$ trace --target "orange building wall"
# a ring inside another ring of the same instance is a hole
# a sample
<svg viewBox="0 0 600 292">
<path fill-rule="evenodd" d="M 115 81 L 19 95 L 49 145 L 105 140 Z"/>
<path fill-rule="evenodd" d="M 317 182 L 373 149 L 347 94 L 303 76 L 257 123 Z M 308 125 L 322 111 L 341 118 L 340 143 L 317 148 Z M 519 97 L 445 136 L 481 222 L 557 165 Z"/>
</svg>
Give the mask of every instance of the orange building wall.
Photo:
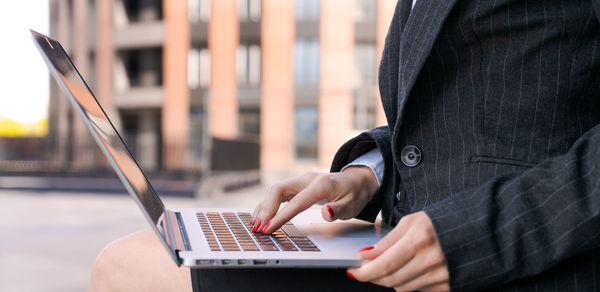
<svg viewBox="0 0 600 292">
<path fill-rule="evenodd" d="M 88 33 L 87 29 L 88 27 L 87 17 L 88 11 L 88 0 L 74 0 L 73 3 L 73 56 L 74 62 L 77 66 L 79 72 L 85 78 L 88 76 L 89 64 L 87 39 Z M 75 147 L 73 147 L 74 167 L 79 168 L 85 167 L 92 161 L 84 161 L 86 157 L 90 157 L 87 154 L 87 145 L 89 141 L 89 135 L 81 118 L 76 113 L 73 117 L 72 126 L 73 130 L 72 135 Z"/>
<path fill-rule="evenodd" d="M 321 0 L 321 25 L 320 29 L 321 55 L 319 113 L 319 164 L 325 166 L 330 164 L 337 150 L 351 136 L 353 125 L 353 104 L 352 85 L 354 34 L 353 1 L 341 0 Z"/>
<path fill-rule="evenodd" d="M 294 19 L 294 1 L 268 0 L 263 0 L 262 21 L 262 72 L 261 119 L 261 167 L 266 170 L 275 169 L 280 169 L 291 166 L 294 161 L 294 72 L 293 67 L 294 58 L 293 53 L 295 24 Z"/>
<path fill-rule="evenodd" d="M 113 83 L 113 64 L 115 55 L 112 30 L 113 30 L 112 7 L 112 1 L 96 1 L 97 20 L 96 29 L 96 74 L 97 78 L 96 83 L 97 90 L 97 95 L 103 107 L 106 110 L 113 113 L 115 112 L 112 105 Z M 110 113 L 108 114 L 115 117 L 116 115 Z"/>
<path fill-rule="evenodd" d="M 236 49 L 239 42 L 239 22 L 237 17 L 236 0 L 213 0 L 211 3 L 211 22 L 209 26 L 209 47 L 211 54 L 211 74 L 210 97 L 208 109 L 210 134 L 215 137 L 230 139 L 238 136 L 238 108 L 236 74 Z"/>
<path fill-rule="evenodd" d="M 163 159 L 167 168 L 184 168 L 185 160 L 189 138 L 190 97 L 187 82 L 187 55 L 190 48 L 190 28 L 187 10 L 187 1 L 163 1 L 165 33 L 165 44 L 163 50 L 163 77 L 164 99 L 162 110 Z"/>
</svg>

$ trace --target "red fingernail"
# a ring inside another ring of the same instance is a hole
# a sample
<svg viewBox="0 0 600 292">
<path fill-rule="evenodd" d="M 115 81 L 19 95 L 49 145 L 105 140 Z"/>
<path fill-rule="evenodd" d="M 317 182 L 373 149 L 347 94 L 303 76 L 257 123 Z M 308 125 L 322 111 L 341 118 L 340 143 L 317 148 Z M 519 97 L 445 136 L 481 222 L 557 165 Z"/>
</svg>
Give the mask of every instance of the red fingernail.
<svg viewBox="0 0 600 292">
<path fill-rule="evenodd" d="M 349 278 L 354 279 L 355 279 L 354 275 L 353 275 L 349 272 L 346 273 Z"/>
<path fill-rule="evenodd" d="M 270 223 L 267 223 L 263 228 L 261 231 L 263 233 L 265 233 L 266 229 L 269 227 Z"/>
<path fill-rule="evenodd" d="M 254 228 L 253 226 L 252 232 L 256 232 L 260 226 L 261 224 L 261 220 L 259 219 L 258 218 L 255 224 L 254 223 Z"/>
<path fill-rule="evenodd" d="M 359 250 L 357 251 L 360 252 L 371 250 L 374 249 L 374 246 L 368 246 L 363 248 Z"/>
<path fill-rule="evenodd" d="M 255 219 L 253 216 L 250 221 L 250 224 L 254 224 Z"/>
<path fill-rule="evenodd" d="M 332 218 L 334 217 L 334 212 L 330 206 L 328 205 L 326 205 L 327 209 L 327 210 Z"/>
</svg>

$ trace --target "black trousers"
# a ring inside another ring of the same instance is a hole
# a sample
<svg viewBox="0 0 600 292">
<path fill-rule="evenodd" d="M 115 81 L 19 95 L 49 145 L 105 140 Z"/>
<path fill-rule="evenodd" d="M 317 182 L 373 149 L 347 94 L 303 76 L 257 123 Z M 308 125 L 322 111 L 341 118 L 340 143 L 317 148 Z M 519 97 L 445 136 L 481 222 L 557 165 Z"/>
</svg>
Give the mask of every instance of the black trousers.
<svg viewBox="0 0 600 292">
<path fill-rule="evenodd" d="M 346 269 L 191 269 L 191 274 L 193 291 L 287 291 L 307 291 L 311 292 L 322 291 L 394 291 L 391 289 L 368 283 L 362 283 L 351 279 L 346 276 Z"/>
</svg>

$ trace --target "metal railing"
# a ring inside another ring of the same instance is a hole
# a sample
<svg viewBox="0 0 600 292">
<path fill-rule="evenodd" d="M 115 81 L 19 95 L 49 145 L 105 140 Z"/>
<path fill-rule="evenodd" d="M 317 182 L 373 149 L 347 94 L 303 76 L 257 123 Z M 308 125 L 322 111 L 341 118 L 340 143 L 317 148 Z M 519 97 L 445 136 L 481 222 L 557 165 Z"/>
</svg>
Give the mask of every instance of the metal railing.
<svg viewBox="0 0 600 292">
<path fill-rule="evenodd" d="M 197 173 L 209 171 L 246 170 L 258 170 L 260 149 L 258 142 L 245 139 L 232 140 L 212 139 L 206 150 L 196 143 L 190 143 L 191 139 L 173 139 L 169 141 L 157 141 L 148 143 L 148 138 L 141 135 L 133 135 L 125 138 L 131 152 L 143 169 L 150 172 L 184 172 Z M 40 138 L 0 138 L 0 172 L 55 172 L 110 171 L 108 163 L 98 147 L 90 137 L 83 137 L 77 140 L 71 137 L 65 138 L 52 135 Z M 178 163 L 168 163 L 176 160 Z"/>
</svg>

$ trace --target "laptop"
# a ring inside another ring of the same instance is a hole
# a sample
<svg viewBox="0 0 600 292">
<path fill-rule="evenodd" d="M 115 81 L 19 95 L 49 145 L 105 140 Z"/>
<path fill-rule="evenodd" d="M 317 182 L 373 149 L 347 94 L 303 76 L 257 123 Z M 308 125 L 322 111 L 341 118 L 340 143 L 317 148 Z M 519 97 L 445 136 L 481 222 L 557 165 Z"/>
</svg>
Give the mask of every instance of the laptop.
<svg viewBox="0 0 600 292">
<path fill-rule="evenodd" d="M 85 125 L 115 171 L 129 193 L 140 209 L 168 253 L 176 264 L 197 268 L 341 268 L 360 265 L 362 261 L 356 251 L 362 247 L 372 245 L 381 239 L 386 233 L 387 228 L 354 219 L 349 221 L 337 222 L 325 222 L 316 210 L 301 213 L 278 230 L 269 235 L 251 232 L 251 210 L 202 208 L 179 208 L 167 209 L 164 205 L 107 115 L 59 42 L 47 36 L 31 30 L 33 40 L 55 79 L 66 93 L 76 111 L 80 114 Z"/>
</svg>

